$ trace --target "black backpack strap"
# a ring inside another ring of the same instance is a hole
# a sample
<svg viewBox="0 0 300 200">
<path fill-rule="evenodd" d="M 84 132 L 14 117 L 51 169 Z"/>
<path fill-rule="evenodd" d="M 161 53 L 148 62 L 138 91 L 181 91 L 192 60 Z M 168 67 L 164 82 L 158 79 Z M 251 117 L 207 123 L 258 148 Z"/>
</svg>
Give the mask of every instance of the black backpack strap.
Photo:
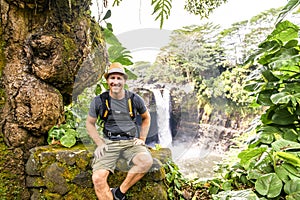
<svg viewBox="0 0 300 200">
<path fill-rule="evenodd" d="M 133 102 L 134 96 L 135 94 L 131 92 L 126 90 L 126 97 L 128 104 L 128 108 L 129 114 L 132 120 L 135 121 L 136 115 L 136 110 Z"/>
<path fill-rule="evenodd" d="M 102 101 L 103 110 L 100 116 L 101 119 L 105 121 L 107 121 L 108 115 L 111 114 L 110 103 L 111 100 L 110 99 L 109 92 L 107 91 L 101 94 L 100 95 L 101 103 Z"/>
</svg>

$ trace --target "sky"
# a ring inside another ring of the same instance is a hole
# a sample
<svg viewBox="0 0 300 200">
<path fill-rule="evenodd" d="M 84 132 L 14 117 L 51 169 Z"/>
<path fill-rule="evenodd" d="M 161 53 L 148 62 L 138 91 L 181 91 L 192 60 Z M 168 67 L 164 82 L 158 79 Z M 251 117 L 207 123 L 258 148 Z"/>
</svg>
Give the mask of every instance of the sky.
<svg viewBox="0 0 300 200">
<path fill-rule="evenodd" d="M 103 0 L 93 0 L 92 13 L 97 18 L 99 14 L 103 17 L 107 9 L 111 9 L 113 15 L 106 21 L 112 23 L 114 32 L 123 46 L 130 50 L 133 57 L 132 61 L 145 61 L 154 62 L 155 58 L 161 47 L 165 46 L 168 42 L 168 38 L 172 30 L 179 29 L 184 26 L 195 25 L 200 25 L 209 21 L 220 25 L 225 28 L 236 22 L 247 20 L 263 11 L 273 8 L 277 8 L 285 5 L 289 0 L 228 0 L 228 2 L 215 9 L 208 19 L 202 19 L 198 16 L 193 15 L 184 10 L 184 0 L 172 0 L 172 8 L 170 17 L 165 21 L 162 29 L 159 28 L 160 22 L 154 20 L 155 16 L 151 15 L 153 9 L 149 1 L 141 0 L 122 0 L 119 6 L 112 7 L 113 0 L 108 1 L 108 8 L 97 8 L 97 1 L 100 6 Z"/>
</svg>

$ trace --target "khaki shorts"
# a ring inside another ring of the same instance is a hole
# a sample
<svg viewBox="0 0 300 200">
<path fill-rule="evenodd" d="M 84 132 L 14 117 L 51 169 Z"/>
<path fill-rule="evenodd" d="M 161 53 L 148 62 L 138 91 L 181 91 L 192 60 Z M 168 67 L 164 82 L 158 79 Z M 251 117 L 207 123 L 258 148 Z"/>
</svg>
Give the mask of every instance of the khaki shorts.
<svg viewBox="0 0 300 200">
<path fill-rule="evenodd" d="M 127 162 L 128 166 L 130 166 L 131 162 L 135 155 L 139 153 L 145 152 L 150 154 L 150 153 L 146 146 L 142 145 L 136 145 L 134 144 L 134 140 L 126 140 L 114 141 L 106 139 L 105 140 L 107 146 L 107 150 L 104 151 L 104 155 L 102 157 L 98 158 L 95 157 L 92 164 L 93 171 L 99 170 L 100 169 L 104 169 L 108 170 L 113 173 L 116 167 L 117 160 L 120 158 L 124 158 Z"/>
</svg>

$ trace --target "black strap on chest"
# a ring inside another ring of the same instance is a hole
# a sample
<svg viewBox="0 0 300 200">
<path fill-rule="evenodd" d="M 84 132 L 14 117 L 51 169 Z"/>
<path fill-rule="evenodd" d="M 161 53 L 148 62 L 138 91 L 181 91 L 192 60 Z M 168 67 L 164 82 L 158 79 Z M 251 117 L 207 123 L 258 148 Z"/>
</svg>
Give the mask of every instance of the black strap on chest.
<svg viewBox="0 0 300 200">
<path fill-rule="evenodd" d="M 102 103 L 103 109 L 103 111 L 100 116 L 103 121 L 107 121 L 109 115 L 112 114 L 111 107 L 111 98 L 109 95 L 109 91 L 103 92 L 105 93 L 100 94 L 100 98 Z M 125 90 L 125 96 L 127 103 L 128 107 L 127 105 L 129 115 L 133 121 L 135 121 L 136 115 L 135 108 L 133 103 L 134 93 L 133 93 L 129 91 Z"/>
</svg>

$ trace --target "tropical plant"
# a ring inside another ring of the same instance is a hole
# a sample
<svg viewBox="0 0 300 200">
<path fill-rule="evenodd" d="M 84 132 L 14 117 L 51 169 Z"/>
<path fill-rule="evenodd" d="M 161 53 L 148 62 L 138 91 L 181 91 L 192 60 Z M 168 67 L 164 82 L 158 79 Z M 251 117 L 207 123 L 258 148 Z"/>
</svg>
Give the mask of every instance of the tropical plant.
<svg viewBox="0 0 300 200">
<path fill-rule="evenodd" d="M 178 167 L 174 162 L 170 161 L 164 165 L 164 167 L 166 171 L 166 179 L 165 179 L 167 187 L 169 188 L 167 189 L 168 195 L 168 199 L 172 199 L 170 200 L 177 199 L 183 199 L 182 194 L 182 187 L 187 184 L 187 180 L 183 178 L 183 176 L 180 172 Z"/>
<path fill-rule="evenodd" d="M 53 126 L 48 132 L 48 138 L 47 140 L 48 144 L 61 144 L 61 145 L 69 148 L 75 145 L 77 141 L 77 138 L 79 138 L 79 134 L 76 130 L 76 121 L 74 113 L 72 111 L 69 106 L 67 107 L 65 107 L 65 119 L 66 117 L 65 123 L 59 126 Z"/>
<path fill-rule="evenodd" d="M 253 198 L 263 197 L 269 199 L 283 197 L 287 199 L 299 199 L 300 195 L 299 185 L 300 181 L 300 126 L 299 122 L 300 110 L 300 87 L 299 83 L 300 77 L 300 46 L 298 42 L 299 27 L 288 21 L 284 21 L 277 24 L 275 30 L 259 46 L 258 51 L 251 56 L 247 62 L 248 66 L 256 65 L 257 69 L 251 73 L 248 79 L 248 84 L 245 88 L 255 97 L 254 105 L 260 105 L 265 107 L 265 112 L 261 115 L 260 122 L 256 124 L 256 137 L 251 140 L 247 149 L 243 150 L 238 156 L 240 162 L 232 167 L 224 177 L 230 180 L 237 180 L 238 183 L 242 183 L 248 187 L 255 190 L 257 197 Z M 239 185 L 234 184 L 235 188 L 239 189 L 244 188 Z M 221 192 L 214 199 L 220 199 Z M 230 194 L 223 192 L 223 197 Z"/>
</svg>

